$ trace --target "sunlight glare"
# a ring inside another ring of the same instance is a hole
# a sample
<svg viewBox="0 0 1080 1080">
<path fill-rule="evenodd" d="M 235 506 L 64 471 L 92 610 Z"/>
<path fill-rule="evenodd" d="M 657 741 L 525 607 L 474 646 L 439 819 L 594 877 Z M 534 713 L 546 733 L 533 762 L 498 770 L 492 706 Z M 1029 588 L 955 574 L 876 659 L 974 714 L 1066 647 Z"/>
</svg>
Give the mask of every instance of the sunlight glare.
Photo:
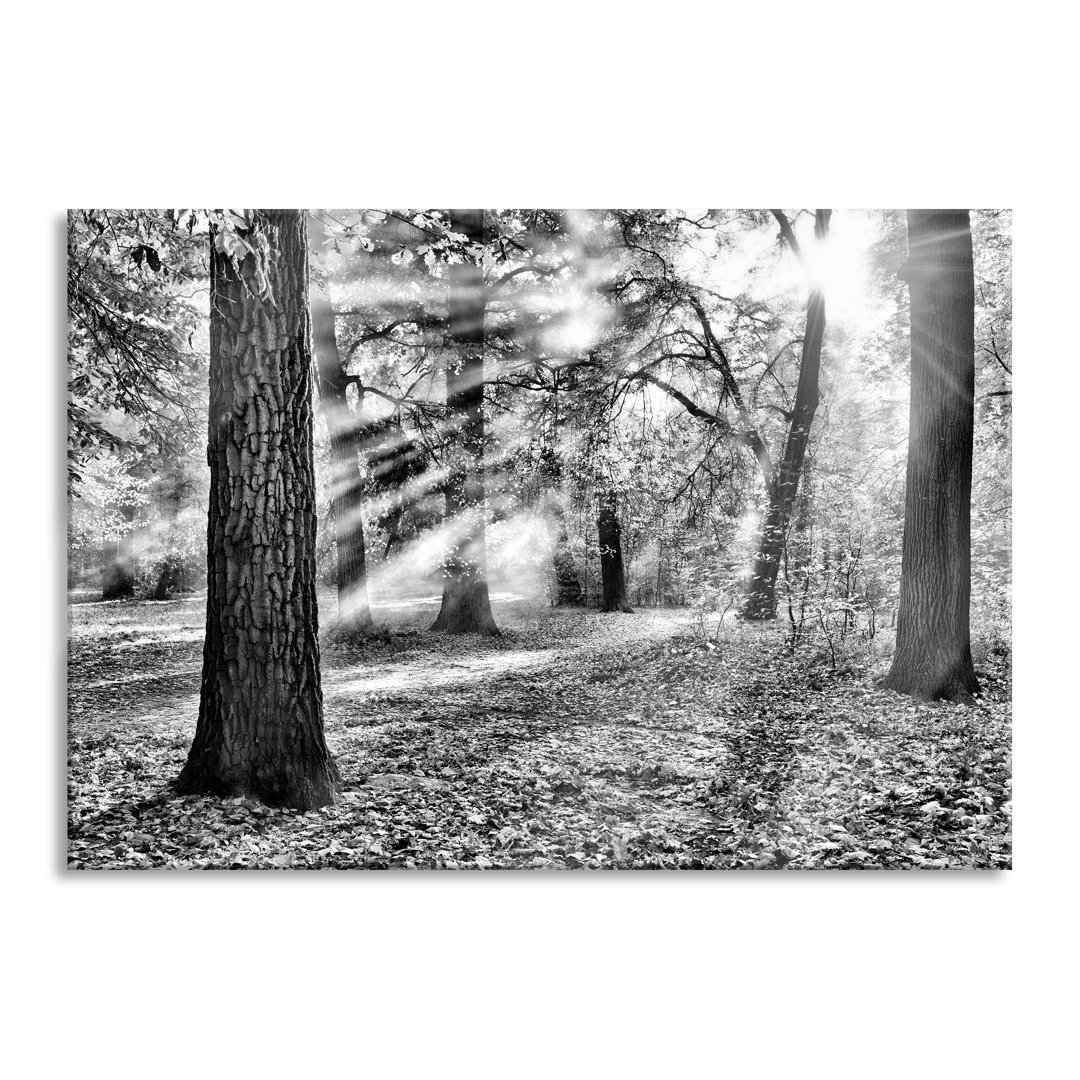
<svg viewBox="0 0 1080 1080">
<path fill-rule="evenodd" d="M 866 211 L 836 211 L 832 217 L 827 238 L 822 242 L 814 236 L 812 219 L 803 218 L 796 230 L 807 263 L 810 286 L 824 288 L 829 321 L 858 324 L 864 315 L 867 302 L 866 292 L 869 272 L 868 251 L 875 234 L 873 223 Z"/>
</svg>

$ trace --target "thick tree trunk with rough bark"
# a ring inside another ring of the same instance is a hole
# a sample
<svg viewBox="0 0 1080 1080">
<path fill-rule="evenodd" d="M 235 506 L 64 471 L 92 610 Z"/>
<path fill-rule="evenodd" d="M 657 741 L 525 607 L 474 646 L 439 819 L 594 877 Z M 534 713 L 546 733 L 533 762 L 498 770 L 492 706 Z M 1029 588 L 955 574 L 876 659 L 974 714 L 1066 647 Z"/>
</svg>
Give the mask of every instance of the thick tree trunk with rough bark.
<svg viewBox="0 0 1080 1080">
<path fill-rule="evenodd" d="M 324 740 L 319 660 L 315 557 L 315 483 L 312 451 L 311 368 L 306 215 L 298 210 L 256 210 L 253 227 L 245 239 L 257 252 L 246 255 L 239 267 L 212 246 L 209 460 L 211 474 L 208 537 L 207 617 L 199 719 L 186 765 L 175 784 L 181 794 L 248 795 L 270 804 L 309 809 L 333 802 L 338 777 Z"/>
<path fill-rule="evenodd" d="M 617 514 L 617 502 L 616 493 L 609 489 L 602 493 L 599 500 L 598 525 L 598 540 L 600 552 L 602 584 L 602 610 L 606 612 L 634 613 L 628 601 L 621 541 L 621 529 Z"/>
<path fill-rule="evenodd" d="M 971 235 L 968 210 L 908 210 L 909 259 L 903 272 L 910 289 L 911 349 L 911 397 L 900 596 L 896 649 L 884 686 L 919 698 L 969 701 L 978 688 L 970 648 L 970 511 L 973 443 L 974 337 L 974 283 Z"/>
<path fill-rule="evenodd" d="M 102 599 L 106 601 L 133 597 L 135 592 L 136 578 L 136 565 L 133 550 L 131 524 L 134 520 L 136 511 L 134 506 L 125 506 L 120 508 L 120 512 L 128 526 L 118 539 L 115 549 L 104 561 L 102 576 Z"/>
<path fill-rule="evenodd" d="M 331 513 L 334 520 L 339 628 L 348 631 L 367 631 L 372 625 L 367 586 L 363 521 L 364 505 L 360 464 L 362 420 L 354 414 L 347 397 L 348 377 L 341 360 L 336 337 L 335 316 L 330 301 L 321 289 L 312 289 L 310 305 L 319 400 L 328 429 L 331 455 Z M 320 222 L 312 218 L 312 242 L 318 246 L 324 233 Z"/>
<path fill-rule="evenodd" d="M 556 604 L 560 606 L 577 605 L 582 602 L 582 593 L 581 584 L 573 554 L 570 547 L 564 509 L 558 499 L 553 495 L 547 500 L 547 512 L 552 529 L 552 559 L 556 580 Z"/>
<path fill-rule="evenodd" d="M 825 325 L 825 294 L 819 283 L 815 283 L 809 297 L 797 388 L 783 455 L 766 484 L 768 501 L 752 578 L 742 614 L 747 619 L 775 619 L 777 606 L 776 585 L 806 454 L 811 428 L 820 399 L 819 386 L 820 363 Z M 815 232 L 819 243 L 827 237 L 832 210 L 819 210 L 815 213 Z"/>
<path fill-rule="evenodd" d="M 443 562 L 444 582 L 441 610 L 431 630 L 454 634 L 462 633 L 499 634 L 491 612 L 486 571 L 483 396 L 484 374 L 483 350 L 485 299 L 482 267 L 471 261 L 450 265 L 448 324 L 450 342 L 454 352 L 447 365 L 447 402 L 450 421 L 454 428 L 446 455 L 448 474 L 444 484 L 446 514 L 444 526 L 446 551 Z M 483 210 L 449 210 L 452 229 L 478 244 L 483 241 Z"/>
</svg>

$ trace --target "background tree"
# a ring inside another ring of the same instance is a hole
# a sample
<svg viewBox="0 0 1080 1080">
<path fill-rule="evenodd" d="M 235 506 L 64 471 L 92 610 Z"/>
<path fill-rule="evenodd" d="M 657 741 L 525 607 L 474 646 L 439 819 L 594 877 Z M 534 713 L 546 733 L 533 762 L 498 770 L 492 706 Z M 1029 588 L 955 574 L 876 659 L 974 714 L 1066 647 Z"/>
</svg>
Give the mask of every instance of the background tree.
<svg viewBox="0 0 1080 1080">
<path fill-rule="evenodd" d="M 76 494 L 87 462 L 103 452 L 156 450 L 175 454 L 181 450 L 183 437 L 198 421 L 196 381 L 205 374 L 200 353 L 192 347 L 205 299 L 205 226 L 196 230 L 197 218 L 191 211 L 85 209 L 69 211 L 67 222 L 68 379 L 68 495 Z M 122 426 L 115 422 L 120 416 L 128 419 Z"/>
<path fill-rule="evenodd" d="M 546 500 L 544 510 L 550 524 L 553 568 L 556 580 L 555 601 L 558 606 L 572 606 L 582 602 L 582 588 L 568 533 L 565 510 L 557 494 L 550 491 Z"/>
<path fill-rule="evenodd" d="M 450 266 L 447 328 L 451 351 L 446 364 L 446 398 L 452 433 L 447 451 L 450 461 L 444 486 L 446 509 L 448 549 L 444 559 L 444 577 L 441 609 L 432 629 L 440 632 L 494 634 L 499 633 L 491 612 L 486 569 L 484 459 L 484 323 L 485 293 L 483 268 L 471 259 Z M 464 235 L 471 243 L 482 244 L 484 236 L 484 210 L 450 210 L 451 229 Z"/>
<path fill-rule="evenodd" d="M 211 256 L 210 481 L 207 614 L 200 708 L 195 737 L 176 787 L 181 794 L 250 795 L 272 804 L 308 809 L 332 802 L 338 775 L 323 738 L 315 564 L 315 482 L 312 449 L 312 371 L 308 306 L 308 245 L 306 215 L 301 211 L 263 210 L 225 213 L 215 229 Z"/>
<path fill-rule="evenodd" d="M 81 464 L 78 490 L 69 505 L 69 585 L 84 593 L 96 590 L 103 600 L 136 597 L 165 600 L 203 586 L 206 556 L 207 475 L 204 425 L 197 447 L 194 433 L 176 432 L 179 453 L 160 454 L 153 446 L 101 452 Z M 109 429 L 123 436 L 138 422 L 109 412 L 101 417 Z M 126 576 L 127 588 L 119 594 L 111 590 Z M 196 401 L 200 412 L 206 417 L 205 400 Z"/>
<path fill-rule="evenodd" d="M 327 234 L 318 258 L 333 296 L 335 345 L 351 411 L 365 403 L 356 461 L 362 461 L 364 564 L 380 597 L 394 603 L 444 590 L 442 556 L 460 523 L 446 516 L 446 477 L 461 464 L 460 426 L 447 409 L 446 360 L 459 354 L 447 331 L 450 272 L 466 262 L 483 270 L 483 498 L 485 574 L 492 594 L 535 595 L 571 603 L 576 594 L 595 608 L 602 605 L 606 544 L 599 543 L 600 506 L 615 493 L 627 605 L 670 604 L 729 611 L 733 589 L 750 587 L 772 500 L 769 485 L 789 449 L 802 441 L 802 462 L 775 582 L 792 647 L 820 646 L 834 665 L 855 647 L 889 652 L 898 601 L 908 400 L 908 294 L 895 275 L 908 247 L 903 211 L 835 212 L 823 241 L 814 211 L 779 211 L 829 298 L 828 364 L 817 365 L 817 395 L 812 394 L 806 272 L 770 211 L 594 210 L 572 212 L 516 208 L 486 212 L 482 243 L 457 230 L 444 210 L 321 210 Z M 80 491 L 72 501 L 69 581 L 85 598 L 123 535 L 135 565 L 135 596 L 176 595 L 202 582 L 189 554 L 205 504 L 204 452 L 192 453 L 181 423 L 170 424 L 174 452 L 145 434 L 149 420 L 103 396 L 95 405 L 95 420 L 125 443 L 86 458 Z M 1007 210 L 972 213 L 976 284 L 975 440 L 972 494 L 972 612 L 976 666 L 989 650 L 1009 649 L 1010 222 Z M 100 273 L 147 294 L 132 301 L 146 320 L 183 285 L 166 278 L 173 242 L 205 246 L 207 214 L 157 212 L 156 222 L 117 217 L 116 235 L 126 246 L 96 247 Z M 316 416 L 315 455 L 320 513 L 328 514 L 335 491 L 333 449 L 322 408 Z M 176 385 L 185 387 L 202 361 L 207 306 L 192 279 L 193 355 Z M 335 587 L 341 579 L 332 529 L 318 552 L 321 582 Z M 140 230 L 160 239 L 159 269 L 149 268 Z M 190 387 L 185 398 L 196 417 L 206 409 Z M 802 440 L 808 425 L 800 401 L 813 407 L 811 438 Z M 836 266 L 858 279 L 837 287 Z M 138 497 L 130 523 L 120 508 Z M 596 442 L 608 433 L 599 462 Z"/>
<path fill-rule="evenodd" d="M 339 628 L 347 632 L 364 632 L 372 626 L 367 585 L 364 528 L 364 479 L 361 469 L 361 440 L 363 420 L 350 403 L 348 395 L 349 379 L 339 354 L 334 311 L 327 283 L 321 278 L 312 290 L 310 299 L 312 330 L 319 398 L 329 437 L 331 466 L 330 485 L 330 506 L 334 529 Z M 326 239 L 326 232 L 317 214 L 310 217 L 312 251 L 321 255 Z"/>
<path fill-rule="evenodd" d="M 968 701 L 978 689 L 970 647 L 969 611 L 971 582 L 970 519 L 974 413 L 975 297 L 972 242 L 968 210 L 908 210 L 909 257 L 904 275 L 909 284 L 911 319 L 911 396 L 902 563 L 896 648 L 885 686 L 920 698 Z"/>
<path fill-rule="evenodd" d="M 602 594 L 601 609 L 606 612 L 634 613 L 628 601 L 625 570 L 616 491 L 607 487 L 599 494 L 597 527 L 602 579 Z"/>
<path fill-rule="evenodd" d="M 979 210 L 971 212 L 976 293 L 976 354 L 975 421 L 972 490 L 972 600 L 984 626 L 1007 625 L 1011 609 L 1012 403 L 1012 337 L 1011 212 L 1007 210 Z M 1007 652 L 1011 644 L 1007 635 L 985 643 L 994 651 Z"/>
<path fill-rule="evenodd" d="M 806 252 L 784 210 L 773 210 L 773 218 L 780 225 L 782 244 L 797 256 L 812 284 L 804 328 L 798 334 L 791 324 L 791 285 L 763 294 L 757 284 L 762 278 L 748 276 L 749 288 L 742 294 L 731 296 L 714 289 L 700 264 L 713 246 L 722 260 L 725 246 L 745 246 L 764 233 L 767 218 L 759 212 L 711 211 L 694 218 L 676 211 L 616 212 L 624 264 L 611 289 L 620 308 L 615 364 L 622 380 L 655 386 L 713 432 L 748 449 L 759 471 L 766 506 L 743 611 L 750 618 L 774 617 L 776 581 L 819 398 L 821 348 L 825 324 L 825 286 L 819 275 L 811 272 L 827 243 L 831 210 L 814 213 L 813 252 Z M 778 459 L 768 449 L 774 438 L 784 446 Z M 769 391 L 774 382 L 780 393 Z"/>
<path fill-rule="evenodd" d="M 748 597 L 743 609 L 744 617 L 755 619 L 771 618 L 776 616 L 776 582 L 796 501 L 812 425 L 820 399 L 819 388 L 821 358 L 825 324 L 825 291 L 823 282 L 814 279 L 811 283 L 804 331 L 802 337 L 797 387 L 791 409 L 784 414 L 789 424 L 783 453 L 766 482 L 767 504 L 759 550 L 756 556 Z M 772 210 L 787 244 L 805 266 L 802 250 L 783 210 Z M 818 208 L 815 212 L 815 238 L 820 245 L 826 243 L 832 210 Z"/>
</svg>

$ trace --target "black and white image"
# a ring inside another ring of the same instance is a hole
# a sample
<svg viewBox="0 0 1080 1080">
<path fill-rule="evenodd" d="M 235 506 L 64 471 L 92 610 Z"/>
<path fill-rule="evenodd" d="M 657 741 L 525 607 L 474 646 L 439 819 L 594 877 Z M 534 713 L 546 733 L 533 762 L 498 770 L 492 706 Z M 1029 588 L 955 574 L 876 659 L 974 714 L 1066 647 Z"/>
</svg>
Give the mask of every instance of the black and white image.
<svg viewBox="0 0 1080 1080">
<path fill-rule="evenodd" d="M 77 209 L 68 211 L 68 865 L 70 869 L 751 869 L 1000 869 L 1011 868 L 1011 542 L 1012 214 L 1005 209 Z"/>
</svg>

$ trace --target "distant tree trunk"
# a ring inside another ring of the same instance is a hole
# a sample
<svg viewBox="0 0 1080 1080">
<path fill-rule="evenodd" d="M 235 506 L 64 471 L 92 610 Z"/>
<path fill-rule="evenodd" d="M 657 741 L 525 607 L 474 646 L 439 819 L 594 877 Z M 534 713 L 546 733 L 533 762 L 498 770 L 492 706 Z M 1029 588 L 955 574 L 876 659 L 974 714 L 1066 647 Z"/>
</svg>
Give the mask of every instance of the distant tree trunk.
<svg viewBox="0 0 1080 1080">
<path fill-rule="evenodd" d="M 621 530 L 618 518 L 616 493 L 609 488 L 601 494 L 599 504 L 598 523 L 598 540 L 600 552 L 602 583 L 602 611 L 632 613 L 633 609 L 628 602 L 621 541 Z"/>
<path fill-rule="evenodd" d="M 336 337 L 335 316 L 329 298 L 316 288 L 311 294 L 310 305 L 319 400 L 328 429 L 331 455 L 331 512 L 334 522 L 339 627 L 351 631 L 366 631 L 372 626 L 367 586 L 363 521 L 364 505 L 360 464 L 362 420 L 354 414 L 347 397 L 348 377 L 341 360 Z M 312 243 L 318 247 L 325 233 L 321 223 L 312 217 Z"/>
<path fill-rule="evenodd" d="M 333 802 L 338 775 L 324 741 L 319 659 L 315 556 L 316 526 L 312 440 L 311 367 L 306 214 L 290 210 L 255 210 L 252 227 L 243 238 L 253 249 L 238 266 L 211 244 L 211 322 L 209 462 L 211 471 L 208 538 L 207 617 L 199 717 L 188 760 L 175 785 L 180 794 L 249 795 L 271 804 L 310 809 Z"/>
<path fill-rule="evenodd" d="M 175 593 L 186 589 L 186 569 L 182 559 L 168 556 L 162 564 L 152 598 L 156 601 L 166 601 Z"/>
<path fill-rule="evenodd" d="M 365 457 L 373 484 L 381 495 L 390 496 L 389 506 L 384 510 L 376 524 L 388 534 L 383 557 L 388 559 L 391 552 L 404 546 L 411 532 L 417 508 L 428 496 L 427 488 L 417 490 L 414 480 L 424 472 L 427 465 L 426 454 L 421 444 L 407 436 L 397 420 L 381 420 L 365 424 Z"/>
<path fill-rule="evenodd" d="M 911 351 L 911 395 L 900 596 L 896 649 L 884 686 L 919 698 L 969 701 L 978 688 L 970 648 L 970 514 L 973 438 L 974 338 L 974 273 L 968 210 L 908 210 L 909 257 L 904 273 L 910 288 Z"/>
<path fill-rule="evenodd" d="M 455 354 L 447 364 L 447 400 L 450 423 L 456 426 L 446 456 L 450 471 L 444 484 L 446 515 L 444 526 L 448 548 L 443 564 L 444 582 L 441 609 L 431 629 L 436 632 L 499 634 L 491 612 L 486 572 L 485 525 L 483 388 L 484 384 L 484 361 L 483 352 L 485 303 L 483 269 L 473 261 L 450 265 L 448 327 Z M 451 228 L 477 244 L 483 241 L 483 210 L 449 210 Z"/>
<path fill-rule="evenodd" d="M 660 605 L 662 579 L 663 557 L 663 542 L 662 539 L 658 541 L 657 560 L 657 572 L 654 590 L 654 606 L 659 607 Z"/>
<path fill-rule="evenodd" d="M 556 578 L 557 588 L 556 604 L 560 606 L 581 604 L 582 600 L 582 588 L 573 554 L 570 547 L 564 510 L 557 498 L 553 495 L 548 499 L 547 512 L 553 528 L 552 560 Z"/>
<path fill-rule="evenodd" d="M 825 322 L 825 295 L 820 285 L 815 284 L 809 295 L 798 382 L 784 453 L 766 486 L 768 501 L 752 578 L 742 614 L 746 619 L 771 619 L 776 617 L 776 585 L 788 528 L 794 508 L 811 428 L 819 401 L 819 374 Z M 827 237 L 832 210 L 818 209 L 815 215 L 815 233 L 820 243 Z M 780 212 L 776 212 L 783 231 L 797 252 L 787 221 Z"/>
<path fill-rule="evenodd" d="M 121 534 L 115 547 L 114 554 L 104 561 L 102 583 L 102 599 L 107 601 L 134 597 L 136 578 L 136 566 L 133 551 L 133 531 L 130 527 L 134 520 L 136 511 L 134 506 L 122 506 L 119 511 L 128 527 Z"/>
</svg>

